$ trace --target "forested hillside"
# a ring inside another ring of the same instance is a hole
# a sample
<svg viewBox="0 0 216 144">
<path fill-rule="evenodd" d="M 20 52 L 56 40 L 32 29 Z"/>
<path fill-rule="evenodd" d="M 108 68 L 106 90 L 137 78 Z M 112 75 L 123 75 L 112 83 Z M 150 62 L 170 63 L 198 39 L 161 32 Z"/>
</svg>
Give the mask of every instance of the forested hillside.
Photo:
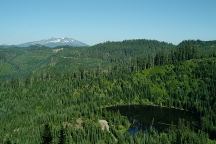
<svg viewBox="0 0 216 144">
<path fill-rule="evenodd" d="M 0 79 L 7 79 L 16 78 L 25 77 L 29 74 L 36 70 L 48 65 L 49 61 L 50 58 L 53 54 L 52 50 L 49 49 L 44 47 L 42 48 L 38 47 L 20 48 L 17 47 L 13 48 L 0 48 Z"/>
<path fill-rule="evenodd" d="M 96 143 L 100 144 L 105 143 L 126 143 L 167 144 L 172 143 L 179 144 L 212 144 L 216 143 L 216 45 L 216 41 L 184 41 L 177 46 L 172 44 L 151 40 L 131 40 L 120 42 L 108 42 L 90 47 L 76 48 L 67 47 L 52 49 L 34 47 L 30 48 L 0 48 L 0 143 L 34 144 L 37 143 Z M 201 123 L 195 127 L 190 123 L 179 119 L 179 123 L 161 131 L 154 128 L 154 118 L 151 127 L 144 130 L 139 130 L 136 134 L 132 134 L 128 131 L 133 124 L 129 118 L 118 113 L 106 110 L 107 107 L 121 105 L 139 105 L 157 106 L 175 109 L 189 112 L 198 115 L 197 121 Z M 109 129 L 103 129 L 101 125 L 101 120 L 108 122 Z"/>
</svg>

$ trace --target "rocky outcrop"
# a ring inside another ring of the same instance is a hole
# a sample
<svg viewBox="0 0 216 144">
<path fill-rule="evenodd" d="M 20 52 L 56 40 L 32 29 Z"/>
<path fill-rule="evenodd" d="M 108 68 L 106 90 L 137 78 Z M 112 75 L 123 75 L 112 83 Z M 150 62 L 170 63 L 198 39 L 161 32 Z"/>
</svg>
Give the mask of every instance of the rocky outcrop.
<svg viewBox="0 0 216 144">
<path fill-rule="evenodd" d="M 97 121 L 99 122 L 101 129 L 101 130 L 109 132 L 109 126 L 107 121 L 105 120 L 101 120 Z"/>
</svg>

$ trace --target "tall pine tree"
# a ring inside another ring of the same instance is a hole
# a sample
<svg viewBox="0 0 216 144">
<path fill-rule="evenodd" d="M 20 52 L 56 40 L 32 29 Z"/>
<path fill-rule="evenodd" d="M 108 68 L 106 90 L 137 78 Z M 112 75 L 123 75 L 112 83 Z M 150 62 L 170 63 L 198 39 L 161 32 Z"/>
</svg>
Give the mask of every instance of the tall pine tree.
<svg viewBox="0 0 216 144">
<path fill-rule="evenodd" d="M 60 130 L 59 139 L 59 140 L 58 144 L 65 144 L 66 135 L 65 132 L 65 128 L 64 130 L 63 125 Z"/>
<path fill-rule="evenodd" d="M 51 144 L 52 142 L 52 138 L 53 140 L 50 128 L 48 124 L 45 124 L 44 129 L 42 136 L 42 144 Z"/>
</svg>

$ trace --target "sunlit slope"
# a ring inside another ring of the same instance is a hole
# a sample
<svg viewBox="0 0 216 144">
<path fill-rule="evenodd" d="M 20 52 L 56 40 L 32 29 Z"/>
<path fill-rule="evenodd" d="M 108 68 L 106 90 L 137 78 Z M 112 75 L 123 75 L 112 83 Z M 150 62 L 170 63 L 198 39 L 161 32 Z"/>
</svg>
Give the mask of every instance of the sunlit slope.
<svg viewBox="0 0 216 144">
<path fill-rule="evenodd" d="M 0 77 L 1 79 L 5 79 L 14 77 L 14 78 L 26 76 L 28 74 L 29 74 L 35 70 L 40 68 L 48 64 L 49 60 L 49 57 L 53 55 L 53 54 L 52 50 L 44 48 L 41 49 L 39 48 L 26 49 L 22 48 L 11 48 L 7 49 L 0 49 L 0 68 L 1 66 L 0 73 Z"/>
<path fill-rule="evenodd" d="M 174 45 L 163 42 L 156 41 L 150 40 L 129 40 L 131 41 L 115 42 L 109 42 L 100 44 L 90 47 L 83 47 L 79 48 L 69 47 L 61 47 L 53 49 L 45 48 L 47 47 L 32 46 L 28 48 L 0 48 L 0 65 L 1 69 L 0 74 L 0 78 L 3 79 L 14 77 L 25 76 L 30 73 L 48 71 L 56 73 L 73 72 L 79 71 L 85 69 L 91 70 L 100 69 L 106 71 L 111 68 L 115 66 L 119 67 L 121 64 L 121 67 L 131 65 L 137 61 L 137 58 L 142 57 L 142 60 L 148 60 L 153 58 L 157 52 L 162 51 L 168 54 L 174 47 Z"/>
</svg>

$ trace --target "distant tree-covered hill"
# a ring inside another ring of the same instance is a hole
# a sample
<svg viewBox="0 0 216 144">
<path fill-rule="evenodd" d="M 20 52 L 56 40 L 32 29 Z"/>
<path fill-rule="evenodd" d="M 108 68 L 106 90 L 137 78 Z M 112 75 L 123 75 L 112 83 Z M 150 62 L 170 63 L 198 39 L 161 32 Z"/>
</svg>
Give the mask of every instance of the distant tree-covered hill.
<svg viewBox="0 0 216 144">
<path fill-rule="evenodd" d="M 163 64 L 168 63 L 195 58 L 207 57 L 216 55 L 216 41 L 184 41 L 176 46 L 172 44 L 164 42 L 160 42 L 155 40 L 128 40 L 121 42 L 108 42 L 85 48 L 61 47 L 53 49 L 50 49 L 46 47 L 38 47 L 34 46 L 27 48 L 0 48 L 0 79 L 4 79 L 14 77 L 22 77 L 32 73 L 36 73 L 42 71 L 41 69 L 52 72 L 57 73 L 57 72 L 61 73 L 73 71 L 74 72 L 86 69 L 91 70 L 100 69 L 106 71 L 110 70 L 114 68 L 124 68 L 132 71 L 140 69 L 144 69 L 158 64 Z"/>
</svg>

